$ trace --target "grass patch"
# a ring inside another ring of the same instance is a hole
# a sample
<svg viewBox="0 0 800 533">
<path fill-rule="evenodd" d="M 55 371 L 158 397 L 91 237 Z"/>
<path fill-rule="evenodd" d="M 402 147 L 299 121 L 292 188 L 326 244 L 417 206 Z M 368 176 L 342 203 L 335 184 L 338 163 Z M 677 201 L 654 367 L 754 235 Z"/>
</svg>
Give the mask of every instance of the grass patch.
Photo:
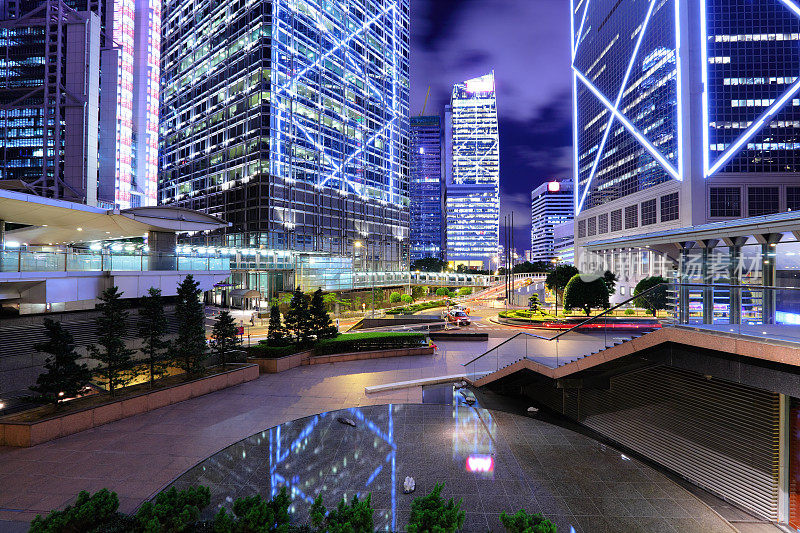
<svg viewBox="0 0 800 533">
<path fill-rule="evenodd" d="M 420 303 L 398 308 L 390 309 L 386 311 L 386 315 L 410 315 L 420 311 L 441 307 L 445 307 L 452 304 L 452 300 L 434 300 L 436 301 L 422 302 Z"/>
</svg>

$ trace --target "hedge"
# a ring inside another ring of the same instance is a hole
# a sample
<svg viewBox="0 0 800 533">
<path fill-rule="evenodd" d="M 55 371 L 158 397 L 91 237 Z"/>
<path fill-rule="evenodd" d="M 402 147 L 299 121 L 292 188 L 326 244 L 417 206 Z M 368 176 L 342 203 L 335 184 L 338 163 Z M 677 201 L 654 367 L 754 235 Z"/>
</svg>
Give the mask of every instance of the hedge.
<svg viewBox="0 0 800 533">
<path fill-rule="evenodd" d="M 325 355 L 365 351 L 419 347 L 426 345 L 426 335 L 422 333 L 410 332 L 363 332 L 365 333 L 342 334 L 335 338 L 322 340 L 314 347 L 315 355 Z"/>
<path fill-rule="evenodd" d="M 413 314 L 419 311 L 450 305 L 453 303 L 449 300 L 438 300 L 436 301 L 424 302 L 403 307 L 387 310 L 386 314 L 396 315 L 400 314 L 404 315 L 409 314 Z"/>
<path fill-rule="evenodd" d="M 258 344 L 250 346 L 246 348 L 248 357 L 257 358 L 278 358 L 294 354 L 304 350 L 299 346 L 294 344 L 286 346 L 268 346 L 265 341 L 260 341 Z"/>
</svg>

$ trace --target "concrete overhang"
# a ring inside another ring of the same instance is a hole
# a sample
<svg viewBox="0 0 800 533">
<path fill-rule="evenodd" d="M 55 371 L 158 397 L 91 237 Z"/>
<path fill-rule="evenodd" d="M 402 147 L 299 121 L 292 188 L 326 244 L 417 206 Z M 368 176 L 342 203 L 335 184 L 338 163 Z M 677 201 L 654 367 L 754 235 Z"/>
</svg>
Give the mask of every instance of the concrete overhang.
<svg viewBox="0 0 800 533">
<path fill-rule="evenodd" d="M 587 251 L 600 251 L 616 248 L 634 248 L 657 247 L 679 243 L 692 242 L 701 242 L 713 239 L 726 240 L 759 235 L 797 232 L 800 227 L 800 211 L 782 213 L 715 222 L 700 225 L 669 230 L 661 232 L 654 232 L 588 242 L 582 245 Z"/>
<path fill-rule="evenodd" d="M 230 224 L 214 216 L 181 208 L 163 206 L 141 207 L 122 210 L 108 210 L 82 204 L 0 189 L 0 220 L 31 226 L 7 232 L 6 239 L 31 244 L 67 243 L 138 237 L 145 235 L 148 231 L 171 232 L 194 232 L 227 228 Z"/>
</svg>

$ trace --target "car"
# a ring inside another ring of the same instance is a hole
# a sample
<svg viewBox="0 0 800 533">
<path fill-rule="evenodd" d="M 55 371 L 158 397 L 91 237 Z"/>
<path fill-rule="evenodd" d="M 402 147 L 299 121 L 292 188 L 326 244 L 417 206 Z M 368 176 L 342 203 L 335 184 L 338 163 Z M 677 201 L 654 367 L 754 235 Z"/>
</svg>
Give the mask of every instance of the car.
<svg viewBox="0 0 800 533">
<path fill-rule="evenodd" d="M 471 321 L 468 315 L 462 310 L 451 310 L 446 316 L 447 321 L 456 325 L 461 326 L 470 325 Z"/>
</svg>

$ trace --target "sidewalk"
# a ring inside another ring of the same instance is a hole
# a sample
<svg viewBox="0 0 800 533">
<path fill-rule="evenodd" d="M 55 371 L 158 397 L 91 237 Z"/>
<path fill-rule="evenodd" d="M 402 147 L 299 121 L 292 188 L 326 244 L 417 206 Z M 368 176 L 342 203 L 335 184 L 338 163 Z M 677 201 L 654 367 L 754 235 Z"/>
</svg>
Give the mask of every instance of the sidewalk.
<svg viewBox="0 0 800 533">
<path fill-rule="evenodd" d="M 421 403 L 421 387 L 365 395 L 365 386 L 458 373 L 464 370 L 460 364 L 487 350 L 487 342 L 454 342 L 439 342 L 439 350 L 433 355 L 304 366 L 279 374 L 265 375 L 254 381 L 55 440 L 32 448 L 0 448 L 0 531 L 5 530 L 2 520 L 29 521 L 37 514 L 66 506 L 81 490 L 96 491 L 105 487 L 118 493 L 122 512 L 132 511 L 186 470 L 208 456 L 254 433 L 288 421 L 326 411 L 356 406 L 393 403 Z M 491 338 L 491 346 L 498 344 L 503 338 Z"/>
</svg>

